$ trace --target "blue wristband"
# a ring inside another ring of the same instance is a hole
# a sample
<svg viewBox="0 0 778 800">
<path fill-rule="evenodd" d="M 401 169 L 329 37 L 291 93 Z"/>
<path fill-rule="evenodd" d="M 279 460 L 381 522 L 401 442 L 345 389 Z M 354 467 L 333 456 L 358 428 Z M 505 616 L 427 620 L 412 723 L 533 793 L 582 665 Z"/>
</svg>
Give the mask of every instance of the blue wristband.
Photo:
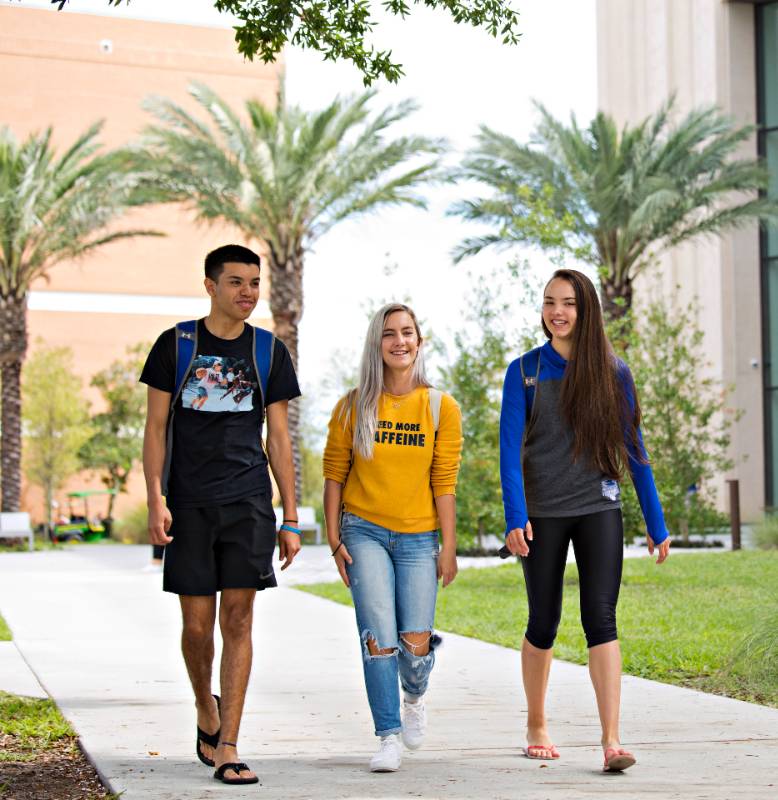
<svg viewBox="0 0 778 800">
<path fill-rule="evenodd" d="M 283 530 L 291 532 L 297 534 L 298 536 L 302 536 L 302 532 L 301 530 L 285 524 L 282 524 L 279 529 L 279 531 Z"/>
</svg>

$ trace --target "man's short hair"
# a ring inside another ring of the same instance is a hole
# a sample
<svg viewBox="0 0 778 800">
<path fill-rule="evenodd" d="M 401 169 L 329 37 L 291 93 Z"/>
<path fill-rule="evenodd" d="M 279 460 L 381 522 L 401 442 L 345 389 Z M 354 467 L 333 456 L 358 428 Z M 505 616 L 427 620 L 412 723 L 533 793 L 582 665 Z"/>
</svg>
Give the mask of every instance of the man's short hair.
<svg viewBox="0 0 778 800">
<path fill-rule="evenodd" d="M 206 277 L 216 282 L 223 271 L 225 263 L 233 263 L 252 264 L 260 266 L 260 258 L 255 252 L 248 248 L 240 245 L 232 244 L 219 247 L 208 253 L 205 259 L 204 267 Z"/>
</svg>

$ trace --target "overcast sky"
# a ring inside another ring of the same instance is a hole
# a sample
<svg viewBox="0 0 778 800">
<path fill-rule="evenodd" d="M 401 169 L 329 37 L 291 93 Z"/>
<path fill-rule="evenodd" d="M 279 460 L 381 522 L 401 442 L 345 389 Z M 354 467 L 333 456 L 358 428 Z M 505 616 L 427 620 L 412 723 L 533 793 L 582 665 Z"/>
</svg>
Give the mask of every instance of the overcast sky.
<svg viewBox="0 0 778 800">
<path fill-rule="evenodd" d="M 528 137 L 536 118 L 531 102 L 536 97 L 554 113 L 566 117 L 572 112 L 587 121 L 596 108 L 596 55 L 595 0 L 513 0 L 520 13 L 521 43 L 510 48 L 491 38 L 486 32 L 453 23 L 445 12 L 416 7 L 405 21 L 386 15 L 376 2 L 377 25 L 373 40 L 378 48 L 390 49 L 407 73 L 396 86 L 379 83 L 374 108 L 413 97 L 422 107 L 408 123 L 413 132 L 448 139 L 452 148 L 451 163 L 468 147 L 482 122 L 523 141 Z M 357 358 L 367 323 L 364 308 L 377 300 L 410 298 L 420 317 L 428 321 L 438 337 L 450 341 L 464 312 L 471 283 L 468 273 L 487 274 L 494 269 L 503 270 L 510 256 L 489 253 L 454 267 L 449 256 L 452 248 L 467 232 L 460 221 L 444 216 L 452 200 L 473 194 L 473 187 L 448 187 L 428 192 L 430 203 L 428 211 L 392 209 L 342 225 L 328 233 L 305 258 L 305 312 L 301 327 L 300 370 L 304 390 L 314 401 L 319 417 L 326 414 L 333 399 L 319 389 L 336 350 L 344 352 L 347 366 Z M 363 91 L 360 75 L 348 64 L 325 63 L 316 52 L 291 49 L 286 52 L 287 100 L 312 110 L 326 105 L 334 95 Z M 214 11 L 212 0 L 135 0 L 117 9 L 108 9 L 107 0 L 71 0 L 69 10 L 165 21 L 230 27 L 231 19 Z M 539 272 L 548 271 L 548 264 L 538 254 L 526 253 Z M 24 7 L 50 7 L 48 0 L 21 0 Z M 516 298 L 517 309 L 536 302 L 536 298 Z"/>
</svg>

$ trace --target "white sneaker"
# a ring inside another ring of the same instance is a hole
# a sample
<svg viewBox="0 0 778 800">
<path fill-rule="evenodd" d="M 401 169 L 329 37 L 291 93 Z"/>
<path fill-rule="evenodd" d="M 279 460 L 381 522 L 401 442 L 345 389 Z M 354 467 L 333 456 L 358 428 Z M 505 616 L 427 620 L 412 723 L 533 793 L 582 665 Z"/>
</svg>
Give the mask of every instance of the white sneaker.
<svg viewBox="0 0 778 800">
<path fill-rule="evenodd" d="M 426 730 L 427 719 L 424 701 L 424 696 L 419 696 L 415 703 L 408 702 L 405 698 L 403 704 L 403 719 L 402 736 L 404 744 L 408 749 L 413 750 L 420 748 L 423 742 Z"/>
<path fill-rule="evenodd" d="M 392 735 L 381 737 L 380 742 L 379 750 L 372 758 L 370 762 L 370 768 L 371 772 L 392 772 L 396 771 L 400 768 L 402 760 L 402 745 L 399 734 L 392 734 Z"/>
</svg>

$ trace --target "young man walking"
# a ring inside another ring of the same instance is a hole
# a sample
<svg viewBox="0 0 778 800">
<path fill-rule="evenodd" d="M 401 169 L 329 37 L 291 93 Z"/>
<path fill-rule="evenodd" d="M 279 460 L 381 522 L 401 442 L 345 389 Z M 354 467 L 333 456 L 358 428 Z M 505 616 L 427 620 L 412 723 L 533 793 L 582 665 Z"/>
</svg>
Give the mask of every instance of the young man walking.
<svg viewBox="0 0 778 800">
<path fill-rule="evenodd" d="M 292 448 L 287 425 L 287 402 L 301 394 L 288 350 L 279 340 L 245 323 L 259 300 L 260 266 L 259 256 L 243 246 L 227 245 L 209 253 L 205 260 L 205 287 L 212 304 L 206 318 L 165 331 L 153 345 L 140 379 L 149 388 L 143 459 L 147 487 L 150 541 L 165 546 L 163 589 L 179 595 L 183 619 L 182 651 L 194 692 L 197 711 L 197 755 L 204 764 L 217 767 L 214 777 L 226 783 L 255 783 L 259 779 L 238 757 L 237 741 L 252 658 L 252 615 L 256 591 L 277 586 L 272 563 L 276 534 L 268 462 L 273 471 L 283 504 L 284 524 L 278 534 L 279 555 L 286 570 L 299 551 Z M 202 398 L 202 381 L 215 372 L 242 374 L 252 389 L 240 403 L 220 404 L 216 392 Z M 218 609 L 223 648 L 220 675 L 221 697 L 211 694 L 217 592 L 221 593 Z M 265 414 L 267 418 L 267 457 L 260 441 Z"/>
</svg>

